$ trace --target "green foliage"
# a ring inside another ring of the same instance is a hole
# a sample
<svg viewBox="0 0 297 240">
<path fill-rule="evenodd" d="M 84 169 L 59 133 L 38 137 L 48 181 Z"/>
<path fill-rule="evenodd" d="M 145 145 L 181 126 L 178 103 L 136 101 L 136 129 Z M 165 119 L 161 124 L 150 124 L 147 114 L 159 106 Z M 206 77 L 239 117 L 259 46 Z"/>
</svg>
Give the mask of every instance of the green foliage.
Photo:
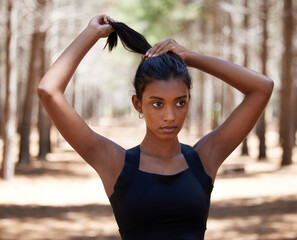
<svg viewBox="0 0 297 240">
<path fill-rule="evenodd" d="M 201 4 L 196 1 L 183 1 L 161 0 L 157 1 L 137 0 L 125 0 L 115 6 L 118 20 L 126 23 L 140 32 L 146 37 L 151 44 L 153 44 L 165 38 L 174 36 L 174 35 L 187 29 L 198 17 L 203 12 Z"/>
</svg>

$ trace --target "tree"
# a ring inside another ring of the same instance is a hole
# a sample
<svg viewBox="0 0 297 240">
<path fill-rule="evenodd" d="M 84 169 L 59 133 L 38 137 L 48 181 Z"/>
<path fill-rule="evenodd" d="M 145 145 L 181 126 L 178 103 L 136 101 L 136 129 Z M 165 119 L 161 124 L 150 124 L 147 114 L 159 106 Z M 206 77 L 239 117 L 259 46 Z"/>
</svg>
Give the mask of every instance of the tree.
<svg viewBox="0 0 297 240">
<path fill-rule="evenodd" d="M 261 54 L 262 68 L 262 72 L 265 76 L 267 73 L 266 67 L 267 59 L 267 43 L 268 35 L 267 28 L 268 8 L 268 2 L 267 0 L 263 0 L 262 3 L 260 14 L 261 14 L 262 28 L 262 35 Z M 257 129 L 257 133 L 259 140 L 259 152 L 258 159 L 262 159 L 266 158 L 266 153 L 265 134 L 266 130 L 265 115 L 265 109 L 259 120 L 256 129 Z"/>
<path fill-rule="evenodd" d="M 249 15 L 247 11 L 248 7 L 249 8 L 248 4 L 248 0 L 244 0 L 244 6 L 245 10 L 244 17 L 244 23 L 245 41 L 243 47 L 244 61 L 243 65 L 244 67 L 248 67 L 249 63 L 248 44 L 248 38 L 249 20 Z M 243 141 L 242 145 L 241 154 L 244 155 L 249 155 L 248 147 L 247 143 L 247 139 L 246 137 Z"/>
<path fill-rule="evenodd" d="M 205 110 L 204 109 L 205 89 L 205 73 L 204 75 L 203 71 L 198 71 L 198 96 L 199 98 L 197 106 L 198 122 L 198 127 L 197 125 L 198 131 L 198 136 L 203 136 L 204 132 L 205 132 L 204 119 L 204 114 Z M 199 31 L 201 34 L 201 42 L 202 44 L 206 42 L 206 30 L 207 22 L 205 18 L 206 18 L 203 14 L 200 16 L 199 25 Z"/>
<path fill-rule="evenodd" d="M 223 84 L 221 81 L 218 85 L 218 81 L 214 81 L 212 82 L 213 92 L 213 97 L 212 110 L 211 108 L 212 113 L 211 128 L 214 129 L 218 127 L 219 125 L 219 121 L 221 110 L 221 102 L 220 104 L 221 96 L 221 92 L 220 90 Z M 220 16 L 218 8 L 216 3 L 213 0 L 211 7 L 212 16 L 213 22 L 212 33 L 212 43 L 214 47 L 217 46 L 222 45 L 222 41 L 221 26 L 221 19 L 219 19 Z M 215 47 L 213 50 L 213 56 L 217 50 Z"/>
<path fill-rule="evenodd" d="M 46 36 L 45 31 L 41 31 L 40 28 L 44 14 L 44 12 L 46 1 L 44 0 L 37 0 L 36 3 L 36 11 L 35 9 L 36 16 L 34 20 L 34 31 L 32 35 L 31 48 L 31 54 L 29 67 L 27 88 L 26 91 L 25 101 L 23 109 L 23 114 L 20 132 L 20 138 L 21 136 L 20 145 L 19 160 L 19 164 L 26 164 L 30 163 L 30 156 L 29 149 L 30 141 L 31 121 L 33 102 L 33 98 L 35 95 L 37 82 L 42 76 L 44 72 L 41 65 L 42 61 L 40 60 L 44 57 L 43 48 L 44 48 L 45 36 Z"/>
<path fill-rule="evenodd" d="M 0 40 L 0 116 L 3 116 L 3 108 L 5 89 L 5 69 L 4 71 L 5 63 L 5 58 L 4 60 L 5 54 L 1 54 L 5 52 L 5 44 L 6 38 L 1 38 Z M 4 10 L 6 7 L 6 2 L 2 1 L 0 4 L 0 33 L 3 37 L 5 32 L 3 28 L 4 27 L 6 23 L 6 18 L 5 20 L 6 14 L 5 15 Z M 2 127 L 3 119 L 4 118 L 0 117 L 0 138 L 2 135 Z"/>
<path fill-rule="evenodd" d="M 51 126 L 51 122 L 49 117 L 45 110 L 42 106 L 41 102 L 39 102 L 38 117 L 38 122 L 39 142 L 39 150 L 38 159 L 43 160 L 47 159 L 46 158 L 46 154 L 50 152 L 51 152 L 50 132 Z M 46 32 L 43 32 L 42 35 L 41 39 L 43 42 L 39 45 L 44 46 L 40 48 L 40 63 L 39 80 L 45 73 L 45 58 L 46 60 L 45 52 L 44 43 L 46 36 Z"/>
<path fill-rule="evenodd" d="M 51 126 L 51 122 L 48 115 L 47 114 L 41 104 L 40 102 L 39 104 L 38 124 L 39 138 L 39 150 L 38 159 L 41 160 L 45 160 L 46 158 L 46 154 L 50 152 L 51 152 L 50 132 Z"/>
<path fill-rule="evenodd" d="M 234 103 L 235 101 L 233 88 L 229 85 L 224 83 L 222 84 L 221 99 L 221 115 L 223 120 L 225 120 L 230 114 L 234 108 Z M 235 46 L 234 39 L 234 24 L 233 22 L 231 8 L 227 13 L 227 24 L 228 28 L 227 35 L 228 55 L 227 59 L 231 62 L 234 62 L 234 55 L 235 49 L 234 44 Z M 230 6 L 234 5 L 233 4 L 231 0 L 230 2 Z"/>
<path fill-rule="evenodd" d="M 292 111 L 294 115 L 293 118 L 293 145 L 297 145 L 296 137 L 297 131 L 297 107 L 295 103 L 294 105 L 293 103 L 292 108 L 293 106 Z M 293 71 L 293 76 L 297 76 L 297 51 L 295 51 L 293 65 L 294 73 Z M 295 85 L 293 82 L 293 86 L 295 86 L 293 90 L 293 102 L 296 103 L 297 101 L 297 80 L 295 77 Z M 295 36 L 296 36 L 296 31 L 295 34 L 294 32 Z"/>
<path fill-rule="evenodd" d="M 7 3 L 7 25 L 6 48 L 6 93 L 4 110 L 3 131 L 4 148 L 3 149 L 3 157 L 1 173 L 1 177 L 7 180 L 11 179 L 14 174 L 14 147 L 15 143 L 16 123 L 16 118 L 17 78 L 17 25 L 17 11 L 15 5 L 16 1 L 9 0 Z"/>
<path fill-rule="evenodd" d="M 293 145 L 292 141 L 293 137 L 292 135 L 293 131 L 292 112 L 292 68 L 291 70 L 292 62 L 292 48 L 293 26 L 293 19 L 292 0 L 284 0 L 283 17 L 283 47 L 284 49 L 282 57 L 282 67 L 281 80 L 282 84 L 281 88 L 280 115 L 280 140 L 283 151 L 281 166 L 288 165 L 292 164 L 292 149 Z"/>
</svg>

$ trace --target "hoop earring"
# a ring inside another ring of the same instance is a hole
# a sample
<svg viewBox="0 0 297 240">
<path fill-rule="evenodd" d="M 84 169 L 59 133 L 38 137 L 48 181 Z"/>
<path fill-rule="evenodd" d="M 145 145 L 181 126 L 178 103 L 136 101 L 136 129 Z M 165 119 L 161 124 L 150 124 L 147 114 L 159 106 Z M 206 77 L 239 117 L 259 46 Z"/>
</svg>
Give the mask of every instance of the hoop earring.
<svg viewBox="0 0 297 240">
<path fill-rule="evenodd" d="M 139 112 L 138 117 L 140 118 L 138 119 L 143 119 L 144 117 L 143 113 Z"/>
</svg>

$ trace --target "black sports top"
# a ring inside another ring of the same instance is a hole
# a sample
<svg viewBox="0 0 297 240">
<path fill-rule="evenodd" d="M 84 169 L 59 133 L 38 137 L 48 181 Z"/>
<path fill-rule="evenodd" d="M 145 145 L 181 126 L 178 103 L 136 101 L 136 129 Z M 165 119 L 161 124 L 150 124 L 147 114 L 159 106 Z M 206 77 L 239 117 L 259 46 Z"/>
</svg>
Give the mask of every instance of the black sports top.
<svg viewBox="0 0 297 240">
<path fill-rule="evenodd" d="M 109 199 L 117 222 L 119 227 L 119 231 L 123 240 L 203 240 L 205 232 L 210 202 L 210 195 L 213 187 L 211 178 L 205 171 L 198 155 L 192 147 L 181 144 L 181 149 L 189 167 L 181 172 L 173 175 L 163 175 L 146 172 L 139 170 L 140 152 L 140 145 L 126 151 L 126 154 L 124 167 L 114 186 L 114 191 Z"/>
</svg>

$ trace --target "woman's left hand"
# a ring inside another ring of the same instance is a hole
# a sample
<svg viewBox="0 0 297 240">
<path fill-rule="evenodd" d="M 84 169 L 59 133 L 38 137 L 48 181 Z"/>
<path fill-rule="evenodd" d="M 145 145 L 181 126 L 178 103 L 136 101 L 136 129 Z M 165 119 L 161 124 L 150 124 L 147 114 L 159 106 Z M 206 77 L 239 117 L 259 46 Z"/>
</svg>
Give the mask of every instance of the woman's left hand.
<svg viewBox="0 0 297 240">
<path fill-rule="evenodd" d="M 176 54 L 184 60 L 185 60 L 186 55 L 189 51 L 185 48 L 177 43 L 174 39 L 170 38 L 168 38 L 156 44 L 150 49 L 147 51 L 146 56 L 146 57 L 150 58 L 159 56 L 160 55 L 170 51 Z"/>
<path fill-rule="evenodd" d="M 99 31 L 101 36 L 99 37 L 103 38 L 108 37 L 110 33 L 112 33 L 114 30 L 112 26 L 110 25 L 109 21 L 110 21 L 114 22 L 115 21 L 108 16 L 104 14 L 100 15 L 98 15 L 94 17 L 90 20 L 89 25 L 90 26 L 94 28 Z"/>
</svg>

